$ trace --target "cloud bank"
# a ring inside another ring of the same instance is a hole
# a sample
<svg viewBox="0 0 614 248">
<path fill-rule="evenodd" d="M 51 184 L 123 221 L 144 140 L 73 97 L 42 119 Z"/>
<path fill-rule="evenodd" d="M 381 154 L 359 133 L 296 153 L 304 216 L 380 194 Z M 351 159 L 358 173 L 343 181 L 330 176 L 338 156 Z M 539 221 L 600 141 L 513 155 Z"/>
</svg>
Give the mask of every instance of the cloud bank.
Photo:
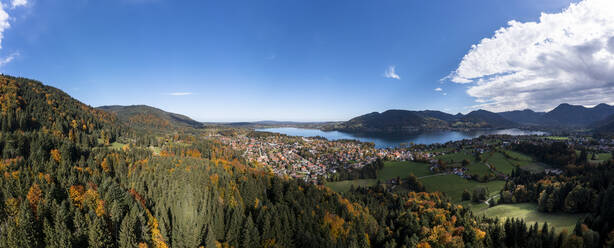
<svg viewBox="0 0 614 248">
<path fill-rule="evenodd" d="M 602 102 L 614 104 L 614 0 L 585 0 L 576 4 L 572 4 L 566 9 L 559 13 L 550 14 L 542 13 L 538 22 L 527 22 L 509 21 L 507 26 L 496 31 L 493 37 L 483 39 L 464 56 L 457 69 L 446 78 L 455 83 L 469 84 L 467 94 L 475 98 L 478 103 L 475 107 L 496 111 L 530 108 L 537 110 L 548 110 L 563 102 L 585 105 L 594 105 Z"/>
<path fill-rule="evenodd" d="M 396 75 L 395 68 L 397 67 L 393 66 L 389 66 L 384 73 L 384 77 L 387 78 L 400 80 L 401 79 L 399 75 L 397 73 Z"/>
</svg>

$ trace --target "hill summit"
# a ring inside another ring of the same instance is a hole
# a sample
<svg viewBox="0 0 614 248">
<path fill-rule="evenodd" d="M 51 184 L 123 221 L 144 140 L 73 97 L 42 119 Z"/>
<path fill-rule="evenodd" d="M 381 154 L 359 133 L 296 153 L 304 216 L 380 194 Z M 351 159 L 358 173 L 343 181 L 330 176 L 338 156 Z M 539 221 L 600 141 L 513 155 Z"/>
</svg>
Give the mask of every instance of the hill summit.
<svg viewBox="0 0 614 248">
<path fill-rule="evenodd" d="M 97 108 L 117 115 L 120 121 L 132 127 L 142 127 L 162 129 L 173 128 L 202 128 L 203 124 L 184 115 L 167 112 L 163 110 L 145 105 L 134 105 L 128 106 L 113 105 L 109 106 L 101 106 Z"/>
</svg>

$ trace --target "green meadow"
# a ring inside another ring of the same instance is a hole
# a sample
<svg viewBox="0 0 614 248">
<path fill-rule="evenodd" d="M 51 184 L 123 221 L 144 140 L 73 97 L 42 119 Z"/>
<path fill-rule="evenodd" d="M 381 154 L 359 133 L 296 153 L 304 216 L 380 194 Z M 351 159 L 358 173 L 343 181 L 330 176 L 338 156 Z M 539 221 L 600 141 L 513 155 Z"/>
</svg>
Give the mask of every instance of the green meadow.
<svg viewBox="0 0 614 248">
<path fill-rule="evenodd" d="M 424 178 L 420 180 L 426 188 L 427 191 L 432 192 L 438 191 L 444 193 L 450 198 L 452 202 L 461 202 L 462 194 L 465 189 L 469 191 L 469 192 L 473 192 L 473 189 L 479 187 L 485 187 L 488 191 L 491 196 L 498 194 L 503 187 L 505 183 L 504 181 L 491 181 L 486 183 L 482 183 L 475 181 L 462 178 L 456 175 L 446 174 L 448 175 L 442 175 Z"/>
<path fill-rule="evenodd" d="M 517 204 L 505 204 L 499 205 L 489 208 L 484 208 L 480 210 L 474 209 L 476 215 L 485 215 L 486 217 L 499 218 L 503 221 L 508 218 L 521 218 L 530 225 L 537 223 L 541 226 L 544 222 L 548 222 L 549 227 L 554 227 L 558 231 L 566 230 L 572 231 L 578 219 L 582 218 L 585 215 L 581 214 L 549 213 L 545 213 L 537 211 L 537 204 L 533 203 L 519 203 Z"/>
<path fill-rule="evenodd" d="M 334 191 L 339 192 L 345 192 L 349 190 L 352 184 L 354 187 L 363 186 L 374 186 L 379 179 L 382 184 L 389 180 L 397 177 L 406 178 L 413 173 L 416 177 L 420 177 L 430 175 L 429 165 L 424 163 L 420 163 L 407 161 L 386 161 L 383 169 L 379 171 L 377 179 L 365 179 L 349 180 L 333 182 L 327 182 L 326 185 Z"/>
</svg>

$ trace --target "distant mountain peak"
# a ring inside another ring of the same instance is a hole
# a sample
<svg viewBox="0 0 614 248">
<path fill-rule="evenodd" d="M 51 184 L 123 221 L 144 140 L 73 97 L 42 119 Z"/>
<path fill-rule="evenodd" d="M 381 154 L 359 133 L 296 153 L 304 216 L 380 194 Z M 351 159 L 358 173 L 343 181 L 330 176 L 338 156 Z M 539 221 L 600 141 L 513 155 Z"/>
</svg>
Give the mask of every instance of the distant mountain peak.
<svg viewBox="0 0 614 248">
<path fill-rule="evenodd" d="M 581 105 L 572 105 L 565 103 L 558 106 L 550 112 L 546 113 L 545 117 L 552 120 L 556 121 L 560 124 L 564 126 L 568 126 L 585 127 L 591 124 L 602 120 L 613 114 L 614 114 L 614 107 L 603 103 L 599 104 L 592 108 L 587 108 Z"/>
<path fill-rule="evenodd" d="M 612 107 L 612 106 L 605 103 L 601 103 L 599 104 L 592 108 L 608 108 Z"/>
</svg>

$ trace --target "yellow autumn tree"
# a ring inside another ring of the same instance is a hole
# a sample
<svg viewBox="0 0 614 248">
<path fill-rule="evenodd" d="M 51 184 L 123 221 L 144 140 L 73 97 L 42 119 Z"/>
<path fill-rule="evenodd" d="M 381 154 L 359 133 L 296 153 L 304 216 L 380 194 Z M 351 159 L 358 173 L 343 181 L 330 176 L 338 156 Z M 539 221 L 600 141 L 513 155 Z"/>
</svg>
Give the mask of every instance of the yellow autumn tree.
<svg viewBox="0 0 614 248">
<path fill-rule="evenodd" d="M 72 201 L 75 206 L 81 209 L 83 208 L 83 195 L 85 191 L 83 186 L 81 185 L 74 185 L 70 187 L 69 192 L 69 197 Z"/>
<path fill-rule="evenodd" d="M 60 152 L 56 149 L 52 149 L 50 153 L 53 160 L 57 162 L 60 162 L 61 158 L 61 156 Z"/>
<path fill-rule="evenodd" d="M 416 248 L 431 248 L 430 244 L 427 242 L 422 242 L 418 244 L 417 243 Z"/>
<path fill-rule="evenodd" d="M 103 170 L 103 171 L 108 173 L 110 170 L 109 163 L 107 158 L 104 158 L 101 164 L 101 166 Z"/>
<path fill-rule="evenodd" d="M 39 202 L 40 202 L 42 196 L 42 192 L 38 184 L 34 183 L 30 188 L 29 191 L 27 195 L 27 199 L 32 210 L 36 216 L 38 216 L 37 211 Z"/>
</svg>

